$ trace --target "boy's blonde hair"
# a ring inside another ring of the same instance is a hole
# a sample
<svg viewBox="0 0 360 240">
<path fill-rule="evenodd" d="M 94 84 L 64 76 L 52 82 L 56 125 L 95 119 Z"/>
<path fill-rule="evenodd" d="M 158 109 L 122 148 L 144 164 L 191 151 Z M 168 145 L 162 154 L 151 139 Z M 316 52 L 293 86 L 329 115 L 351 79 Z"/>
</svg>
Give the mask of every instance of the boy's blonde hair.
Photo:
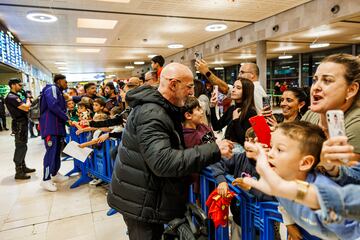
<svg viewBox="0 0 360 240">
<path fill-rule="evenodd" d="M 96 113 L 93 118 L 94 121 L 101 121 L 106 120 L 110 117 L 106 114 L 104 113 Z"/>
<path fill-rule="evenodd" d="M 319 163 L 320 159 L 320 155 L 323 143 L 326 139 L 326 136 L 323 130 L 317 125 L 304 121 L 296 121 L 292 122 L 283 122 L 277 126 L 276 130 L 280 129 L 284 135 L 285 135 L 298 142 L 299 142 L 299 147 L 301 152 L 305 155 L 310 155 L 315 157 L 315 162 L 312 168 L 313 168 Z"/>
</svg>

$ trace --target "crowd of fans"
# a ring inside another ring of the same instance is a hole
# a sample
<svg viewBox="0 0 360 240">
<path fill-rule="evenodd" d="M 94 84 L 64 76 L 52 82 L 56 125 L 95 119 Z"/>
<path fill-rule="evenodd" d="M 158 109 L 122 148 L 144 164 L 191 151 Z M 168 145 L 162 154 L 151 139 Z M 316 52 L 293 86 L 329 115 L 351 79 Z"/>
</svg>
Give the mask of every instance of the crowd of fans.
<svg viewBox="0 0 360 240">
<path fill-rule="evenodd" d="M 360 235 L 359 209 L 360 175 L 360 110 L 359 106 L 360 58 L 345 54 L 337 54 L 326 57 L 317 68 L 311 89 L 305 89 L 293 87 L 283 88 L 281 96 L 278 100 L 281 112 L 274 113 L 272 107 L 261 103 L 266 94 L 259 82 L 259 70 L 255 63 L 243 64 L 239 71 L 239 76 L 231 87 L 211 72 L 204 60 L 196 60 L 196 67 L 206 78 L 206 84 L 193 79 L 190 70 L 182 64 L 172 63 L 163 68 L 164 59 L 157 55 L 152 62 L 152 70 L 145 74 L 144 81 L 134 76 L 125 83 L 109 82 L 99 88 L 94 82 L 68 89 L 64 95 L 67 107 L 68 125 L 77 128 L 76 134 L 93 131 L 91 139 L 79 147 L 98 145 L 110 138 L 123 139 L 119 149 L 114 149 L 112 155 L 116 163 L 108 199 L 109 204 L 124 215 L 131 239 L 149 239 L 161 236 L 163 229 L 162 224 L 183 215 L 187 184 L 195 183 L 195 193 L 199 195 L 199 171 L 209 164 L 218 183 L 218 193 L 223 197 L 230 191 L 225 179 L 226 174 L 232 174 L 236 179 L 233 183 L 252 193 L 260 201 L 278 201 L 291 240 L 301 239 L 300 226 L 311 234 L 324 239 L 357 239 Z M 260 143 L 248 119 L 258 115 L 264 117 L 272 132 L 271 145 Z M 328 110 L 341 110 L 344 115 L 345 136 L 329 137 Z M 216 111 L 220 94 L 224 94 L 231 103 L 218 118 Z M 235 224 L 240 225 L 240 210 L 234 201 L 231 205 Z M 213 131 L 224 131 L 224 140 L 217 140 Z"/>
</svg>

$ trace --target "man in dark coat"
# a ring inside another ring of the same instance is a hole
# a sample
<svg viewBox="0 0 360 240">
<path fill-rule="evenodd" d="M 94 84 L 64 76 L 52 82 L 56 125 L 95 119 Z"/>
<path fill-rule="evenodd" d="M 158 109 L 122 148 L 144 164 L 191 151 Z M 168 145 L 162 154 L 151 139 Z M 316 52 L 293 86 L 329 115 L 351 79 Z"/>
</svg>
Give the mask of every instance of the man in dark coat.
<svg viewBox="0 0 360 240">
<path fill-rule="evenodd" d="M 194 172 L 200 172 L 202 168 L 220 160 L 221 156 L 229 158 L 232 154 L 232 143 L 228 140 L 196 146 L 194 148 L 184 149 L 184 141 L 182 129 L 180 107 L 183 107 L 188 96 L 193 95 L 194 87 L 192 72 L 184 65 L 177 63 L 171 63 L 164 68 L 161 75 L 160 86 L 157 90 L 150 86 L 143 86 L 130 91 L 126 94 L 126 100 L 133 109 L 127 120 L 115 166 L 108 196 L 108 202 L 110 206 L 120 212 L 123 216 L 128 228 L 130 240 L 160 239 L 163 232 L 163 224 L 175 218 L 184 216 L 187 199 L 188 187 L 188 176 Z"/>
<path fill-rule="evenodd" d="M 5 108 L 5 101 L 3 97 L 3 96 L 0 95 L 0 130 L 1 132 L 4 128 L 4 130 L 7 131 L 9 130 L 6 125 L 6 121 Z"/>
</svg>

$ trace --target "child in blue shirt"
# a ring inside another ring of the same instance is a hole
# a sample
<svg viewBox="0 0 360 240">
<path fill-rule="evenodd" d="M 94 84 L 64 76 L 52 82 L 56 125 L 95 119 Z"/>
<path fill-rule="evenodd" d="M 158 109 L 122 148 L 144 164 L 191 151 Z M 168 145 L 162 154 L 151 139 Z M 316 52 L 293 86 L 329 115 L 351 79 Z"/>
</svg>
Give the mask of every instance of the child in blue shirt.
<svg viewBox="0 0 360 240">
<path fill-rule="evenodd" d="M 271 144 L 272 148 L 268 153 L 268 166 L 276 173 L 273 178 L 276 176 L 288 181 L 296 181 L 297 189 L 297 193 L 294 201 L 280 197 L 277 198 L 280 204 L 285 211 L 283 218 L 288 219 L 288 223 L 295 223 L 300 226 L 312 235 L 324 239 L 343 239 L 352 240 L 359 239 L 360 235 L 360 222 L 352 220 L 345 220 L 338 223 L 332 223 L 322 222 L 321 211 L 315 211 L 306 206 L 300 204 L 295 201 L 301 201 L 301 196 L 305 195 L 306 187 L 305 181 L 309 183 L 326 185 L 331 186 L 339 186 L 329 178 L 314 171 L 315 166 L 319 163 L 322 145 L 326 138 L 325 134 L 319 126 L 306 122 L 301 121 L 299 122 L 291 122 L 281 123 L 272 134 Z M 257 188 L 265 192 L 271 192 L 270 188 L 261 177 L 259 181 L 245 178 L 242 182 Z M 260 171 L 266 161 L 266 156 L 261 147 L 257 146 L 258 151 L 257 158 L 258 164 L 263 164 L 259 167 Z M 266 173 L 261 172 L 260 175 Z"/>
</svg>

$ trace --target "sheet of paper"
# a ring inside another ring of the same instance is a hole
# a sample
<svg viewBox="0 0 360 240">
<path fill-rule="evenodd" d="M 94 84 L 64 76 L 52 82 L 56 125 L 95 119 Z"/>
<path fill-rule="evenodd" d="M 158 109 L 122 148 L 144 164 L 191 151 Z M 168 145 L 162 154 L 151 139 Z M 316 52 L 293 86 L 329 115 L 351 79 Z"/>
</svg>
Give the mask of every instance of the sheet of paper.
<svg viewBox="0 0 360 240">
<path fill-rule="evenodd" d="M 92 149 L 87 147 L 83 148 L 80 148 L 78 143 L 74 141 L 70 141 L 66 146 L 63 151 L 66 154 L 70 156 L 83 162 L 87 159 L 88 155 L 94 150 Z"/>
</svg>

